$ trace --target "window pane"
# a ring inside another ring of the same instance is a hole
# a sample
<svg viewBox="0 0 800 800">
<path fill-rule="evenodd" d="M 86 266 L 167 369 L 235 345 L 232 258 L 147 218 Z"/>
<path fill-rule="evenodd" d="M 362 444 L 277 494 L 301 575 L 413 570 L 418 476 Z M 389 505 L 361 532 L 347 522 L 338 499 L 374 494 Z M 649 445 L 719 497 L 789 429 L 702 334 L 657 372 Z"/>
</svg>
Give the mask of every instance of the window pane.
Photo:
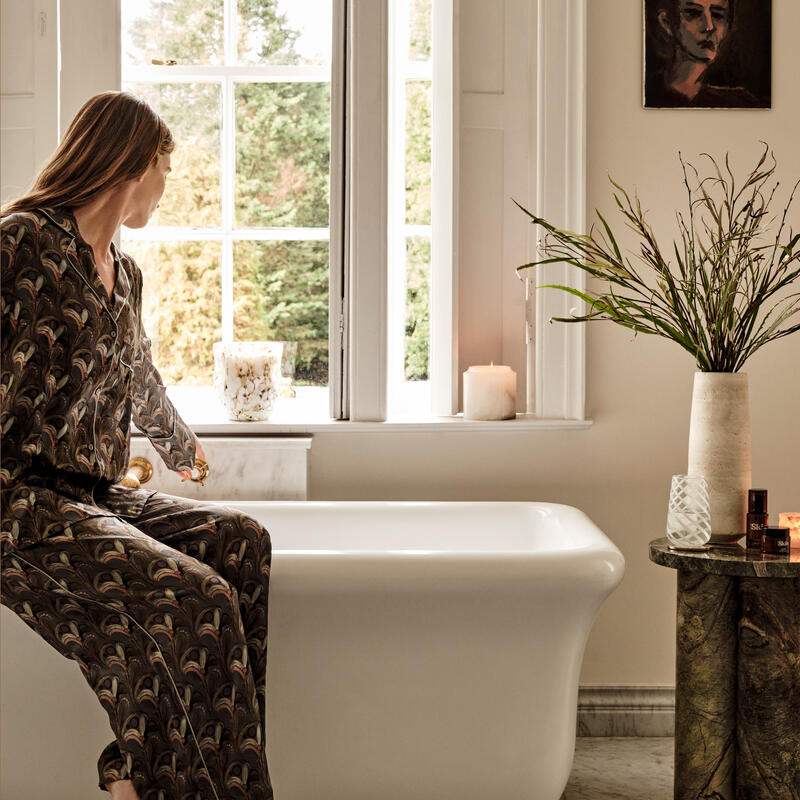
<svg viewBox="0 0 800 800">
<path fill-rule="evenodd" d="M 406 299 L 404 377 L 411 381 L 425 381 L 429 376 L 430 302 L 430 239 L 426 237 L 407 237 L 406 242 Z"/>
<path fill-rule="evenodd" d="M 221 339 L 221 243 L 212 241 L 161 242 L 125 240 L 123 234 L 122 249 L 133 257 L 142 270 L 144 278 L 143 299 L 143 321 L 153 346 L 153 359 L 166 385 L 211 385 L 213 380 L 213 343 Z"/>
<path fill-rule="evenodd" d="M 409 0 L 409 61 L 429 61 L 431 57 L 431 29 L 432 25 L 431 0 Z"/>
<path fill-rule="evenodd" d="M 168 177 L 164 195 L 151 220 L 152 225 L 198 226 L 219 226 L 221 222 L 220 147 L 220 126 L 221 112 L 219 84 L 164 83 L 160 84 L 125 84 L 124 88 L 142 97 L 159 113 L 171 130 L 175 143 L 171 162 L 172 170 Z"/>
<path fill-rule="evenodd" d="M 236 216 L 238 225 L 246 227 L 328 227 L 329 215 L 330 112 L 330 83 L 249 83 L 236 85 Z"/>
<path fill-rule="evenodd" d="M 247 64 L 294 65 L 327 65 L 331 61 L 332 13 L 331 0 L 280 0 L 269 2 L 262 0 L 238 0 L 238 33 L 239 63 Z"/>
<path fill-rule="evenodd" d="M 430 224 L 431 220 L 431 80 L 408 80 L 406 84 L 406 220 L 407 224 Z"/>
<path fill-rule="evenodd" d="M 327 241 L 237 241 L 234 247 L 234 339 L 244 341 L 272 340 L 298 342 L 295 366 L 295 384 L 301 385 L 328 386 L 329 248 Z"/>
<path fill-rule="evenodd" d="M 121 7 L 122 55 L 123 71 L 126 66 L 149 66 L 152 59 L 175 60 L 182 65 L 218 65 L 224 63 L 223 12 L 223 0 L 122 0 Z"/>
</svg>

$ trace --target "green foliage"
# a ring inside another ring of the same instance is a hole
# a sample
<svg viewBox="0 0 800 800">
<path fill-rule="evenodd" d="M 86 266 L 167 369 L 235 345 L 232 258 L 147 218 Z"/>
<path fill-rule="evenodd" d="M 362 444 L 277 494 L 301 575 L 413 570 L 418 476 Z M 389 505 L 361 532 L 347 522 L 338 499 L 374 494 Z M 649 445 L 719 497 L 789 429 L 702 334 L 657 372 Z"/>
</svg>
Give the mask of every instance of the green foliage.
<svg viewBox="0 0 800 800">
<path fill-rule="evenodd" d="M 133 63 L 148 65 L 152 59 L 175 60 L 180 64 L 222 64 L 224 56 L 223 0 L 151 0 L 146 4 L 136 0 L 125 0 L 126 7 L 141 12 L 147 10 L 147 15 L 135 18 L 130 27 L 130 38 L 133 48 L 129 55 Z"/>
<path fill-rule="evenodd" d="M 142 97 L 162 116 L 172 132 L 175 143 L 166 191 L 149 224 L 158 225 L 217 227 L 221 224 L 220 126 L 221 91 L 218 84 L 161 83 L 157 84 L 134 84 L 129 89 Z"/>
<path fill-rule="evenodd" d="M 293 48 L 300 33 L 290 29 L 285 15 L 278 13 L 275 0 L 238 0 L 238 43 L 240 60 L 246 63 L 265 63 L 287 65 L 300 63 L 300 58 Z M 258 43 L 254 48 L 250 43 Z"/>
<path fill-rule="evenodd" d="M 657 242 L 638 201 L 612 180 L 616 204 L 628 227 L 641 239 L 635 263 L 621 252 L 609 223 L 598 213 L 603 230 L 592 229 L 588 235 L 561 230 L 516 204 L 537 224 L 549 232 L 541 249 L 546 258 L 521 266 L 517 270 L 552 263 L 568 263 L 580 269 L 600 282 L 604 290 L 581 292 L 566 286 L 550 286 L 580 297 L 592 309 L 585 314 L 555 320 L 563 322 L 609 320 L 635 331 L 671 338 L 692 355 L 701 371 L 736 372 L 762 345 L 800 330 L 800 323 L 791 321 L 800 315 L 800 292 L 791 291 L 800 274 L 800 236 L 787 229 L 787 218 L 799 181 L 794 187 L 774 233 L 769 208 L 778 184 L 772 182 L 777 162 L 766 144 L 761 157 L 739 187 L 726 156 L 723 166 L 706 153 L 710 172 L 704 176 L 679 156 L 688 197 L 688 214 L 677 213 L 680 243 L 672 242 L 674 261 L 670 261 Z"/>
<path fill-rule="evenodd" d="M 406 90 L 407 107 L 406 118 L 406 221 L 410 224 L 421 224 L 430 225 L 431 219 L 431 81 L 407 81 Z"/>
<path fill-rule="evenodd" d="M 418 237 L 409 237 L 406 241 L 406 296 L 405 353 L 404 375 L 406 380 L 427 380 L 429 376 L 430 302 L 430 239 Z"/>
<path fill-rule="evenodd" d="M 296 384 L 328 385 L 328 321 L 329 313 L 328 290 L 328 241 L 279 241 L 265 242 L 243 241 L 235 244 L 234 305 L 234 335 L 237 340 L 246 341 L 276 340 L 298 342 L 295 370 Z"/>
<path fill-rule="evenodd" d="M 409 80 L 406 84 L 406 220 L 407 224 L 431 225 L 431 81 Z M 409 236 L 406 241 L 406 309 L 404 375 L 406 380 L 427 380 L 429 375 L 430 301 L 430 239 Z M 428 58 L 430 40 L 428 28 Z M 425 0 L 415 6 L 425 5 Z"/>
<path fill-rule="evenodd" d="M 211 385 L 213 373 L 213 356 L 211 344 L 221 339 L 221 248 L 218 242 L 208 241 L 172 242 L 135 242 L 126 242 L 125 249 L 143 269 L 145 290 L 143 300 L 146 329 L 153 342 L 153 359 L 166 385 Z"/>
<path fill-rule="evenodd" d="M 237 127 L 236 149 L 237 155 L 236 210 L 237 224 L 247 227 L 327 227 L 329 218 L 330 117 L 330 84 L 292 82 L 271 84 L 243 83 L 236 87 Z"/>
<path fill-rule="evenodd" d="M 432 0 L 411 0 L 411 9 L 409 25 L 409 61 L 425 61 L 431 59 L 431 26 Z"/>
</svg>

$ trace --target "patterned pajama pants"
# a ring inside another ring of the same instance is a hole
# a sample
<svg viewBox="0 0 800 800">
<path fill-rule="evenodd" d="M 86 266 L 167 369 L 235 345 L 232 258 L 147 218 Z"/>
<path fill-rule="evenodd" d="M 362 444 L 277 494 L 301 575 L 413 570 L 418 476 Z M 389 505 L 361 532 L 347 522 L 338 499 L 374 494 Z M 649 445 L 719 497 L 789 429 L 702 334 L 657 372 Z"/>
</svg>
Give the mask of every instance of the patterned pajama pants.
<svg viewBox="0 0 800 800">
<path fill-rule="evenodd" d="M 108 715 L 115 738 L 103 751 L 98 762 L 99 784 L 130 778 L 141 800 L 264 800 L 273 796 L 266 761 L 263 723 L 266 691 L 267 607 L 271 552 L 270 536 L 257 522 L 233 510 L 157 493 L 148 498 L 139 516 L 122 518 L 126 511 L 98 498 L 98 514 L 120 513 L 86 519 L 72 526 L 71 540 L 21 542 L 2 559 L 2 601 L 64 656 L 76 661 Z"/>
</svg>

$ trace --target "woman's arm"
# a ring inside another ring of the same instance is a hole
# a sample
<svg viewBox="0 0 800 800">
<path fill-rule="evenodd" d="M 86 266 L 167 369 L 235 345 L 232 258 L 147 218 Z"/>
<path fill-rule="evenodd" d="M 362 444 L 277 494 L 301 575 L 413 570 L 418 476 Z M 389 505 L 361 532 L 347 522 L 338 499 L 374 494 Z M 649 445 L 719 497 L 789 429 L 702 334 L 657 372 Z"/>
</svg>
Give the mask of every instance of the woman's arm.
<svg viewBox="0 0 800 800">
<path fill-rule="evenodd" d="M 137 267 L 134 271 L 133 317 L 138 325 L 137 346 L 132 367 L 133 371 L 131 388 L 132 400 L 132 418 L 135 425 L 146 434 L 166 465 L 188 478 L 197 456 L 202 457 L 202 453 L 195 435 L 182 419 L 168 397 L 160 375 L 152 361 L 150 340 L 141 321 L 141 274 Z"/>
</svg>

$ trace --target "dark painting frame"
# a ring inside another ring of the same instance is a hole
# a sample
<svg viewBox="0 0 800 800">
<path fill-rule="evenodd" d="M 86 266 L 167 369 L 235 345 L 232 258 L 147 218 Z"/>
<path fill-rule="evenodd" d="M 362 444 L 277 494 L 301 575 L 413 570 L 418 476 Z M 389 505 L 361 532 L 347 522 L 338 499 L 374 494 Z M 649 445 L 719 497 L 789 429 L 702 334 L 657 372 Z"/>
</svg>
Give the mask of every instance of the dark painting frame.
<svg viewBox="0 0 800 800">
<path fill-rule="evenodd" d="M 771 108 L 772 32 L 772 0 L 643 0 L 644 38 L 643 102 L 645 108 Z"/>
</svg>

